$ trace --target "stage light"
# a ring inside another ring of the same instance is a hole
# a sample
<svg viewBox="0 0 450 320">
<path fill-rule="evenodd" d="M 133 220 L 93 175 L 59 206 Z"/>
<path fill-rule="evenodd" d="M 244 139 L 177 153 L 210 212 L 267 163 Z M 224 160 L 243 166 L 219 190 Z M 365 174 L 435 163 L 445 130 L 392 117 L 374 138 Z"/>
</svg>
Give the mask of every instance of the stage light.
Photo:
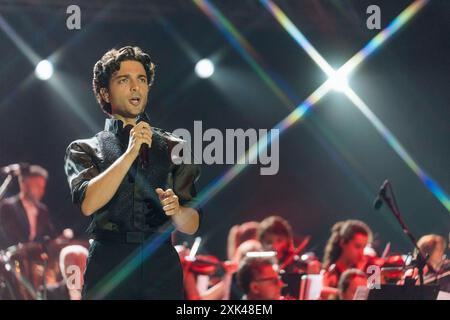
<svg viewBox="0 0 450 320">
<path fill-rule="evenodd" d="M 35 69 L 35 73 L 37 77 L 41 80 L 47 80 L 51 78 L 53 74 L 53 67 L 52 63 L 47 60 L 41 60 L 37 65 Z"/>
<path fill-rule="evenodd" d="M 331 88 L 336 91 L 341 92 L 345 92 L 348 87 L 348 80 L 346 76 L 341 72 L 334 72 L 329 78 Z"/>
<path fill-rule="evenodd" d="M 197 75 L 201 78 L 209 78 L 214 72 L 214 66 L 212 62 L 208 59 L 203 59 L 199 61 L 198 61 L 195 67 L 195 71 Z"/>
</svg>

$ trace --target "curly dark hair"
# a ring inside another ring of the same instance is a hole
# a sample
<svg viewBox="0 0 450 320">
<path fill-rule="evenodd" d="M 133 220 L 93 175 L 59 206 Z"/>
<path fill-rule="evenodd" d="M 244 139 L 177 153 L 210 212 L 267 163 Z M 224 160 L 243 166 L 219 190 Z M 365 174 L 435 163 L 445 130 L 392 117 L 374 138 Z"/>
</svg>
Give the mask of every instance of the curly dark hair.
<svg viewBox="0 0 450 320">
<path fill-rule="evenodd" d="M 368 226 L 364 222 L 357 220 L 347 220 L 338 222 L 332 227 L 331 231 L 331 235 L 329 239 L 325 248 L 323 263 L 323 267 L 326 269 L 330 267 L 334 263 L 338 260 L 342 252 L 340 241 L 343 241 L 343 243 L 347 243 L 353 239 L 356 234 L 360 234 L 367 235 L 370 243 L 372 240 L 372 232 Z"/>
<path fill-rule="evenodd" d="M 126 46 L 119 49 L 112 49 L 105 53 L 100 60 L 95 63 L 93 70 L 93 79 L 92 83 L 95 96 L 102 109 L 107 115 L 111 115 L 111 105 L 103 99 L 100 93 L 101 89 L 104 88 L 108 89 L 110 80 L 113 73 L 119 70 L 121 62 L 131 60 L 140 62 L 144 67 L 146 74 L 149 88 L 152 86 L 155 73 L 155 64 L 151 61 L 150 56 L 142 51 L 139 47 Z"/>
</svg>

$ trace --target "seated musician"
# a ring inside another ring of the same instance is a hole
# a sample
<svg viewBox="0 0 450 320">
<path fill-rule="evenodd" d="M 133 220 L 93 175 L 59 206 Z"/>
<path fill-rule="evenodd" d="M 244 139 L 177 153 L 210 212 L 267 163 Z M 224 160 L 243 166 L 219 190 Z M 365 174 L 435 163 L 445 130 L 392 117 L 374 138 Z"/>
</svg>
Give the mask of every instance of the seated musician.
<svg viewBox="0 0 450 320">
<path fill-rule="evenodd" d="M 450 261 L 445 259 L 446 242 L 443 237 L 435 234 L 429 234 L 421 237 L 417 244 L 423 256 L 428 257 L 427 264 L 424 268 L 424 284 L 435 283 L 440 285 L 440 290 L 450 292 Z M 413 277 L 419 284 L 418 269 L 409 269 L 405 274 L 404 278 L 409 278 Z M 430 266 L 434 269 L 432 270 L 427 266 Z M 417 255 L 417 250 L 414 254 Z"/>
<path fill-rule="evenodd" d="M 206 291 L 200 293 L 197 287 L 197 276 L 198 276 L 195 262 L 191 263 L 186 258 L 189 254 L 189 249 L 183 246 L 178 245 L 176 248 L 182 262 L 184 277 L 184 285 L 185 295 L 187 300 L 238 300 L 242 298 L 243 294 L 238 285 L 235 275 L 236 275 L 237 267 L 242 259 L 244 258 L 247 252 L 261 251 L 261 244 L 256 240 L 247 240 L 240 245 L 235 252 L 232 259 L 223 263 L 223 273 L 218 281 L 210 286 Z M 217 272 L 215 272 L 215 276 L 217 276 Z"/>
<path fill-rule="evenodd" d="M 338 300 L 354 300 L 357 289 L 361 287 L 367 288 L 367 275 L 362 271 L 358 269 L 353 268 L 351 269 L 347 269 L 341 276 L 339 280 L 338 287 Z"/>
<path fill-rule="evenodd" d="M 292 232 L 292 228 L 288 221 L 279 216 L 269 216 L 260 223 L 258 231 L 258 236 L 264 250 L 272 250 L 276 252 L 278 261 L 280 265 L 294 252 L 293 236 Z"/>
<path fill-rule="evenodd" d="M 5 199 L 0 202 L 0 223 L 1 247 L 4 249 L 10 246 L 31 241 L 43 241 L 45 236 L 55 237 L 55 232 L 47 208 L 41 201 L 45 193 L 46 185 L 48 177 L 48 172 L 43 168 L 37 165 L 30 165 L 22 164 L 18 172 L 20 192 L 16 195 Z"/>
<path fill-rule="evenodd" d="M 239 265 L 249 252 L 253 252 L 253 253 L 262 251 L 262 247 L 261 243 L 257 240 L 246 240 L 238 246 L 235 253 L 231 260 L 234 265 L 239 266 Z M 230 300 L 240 300 L 244 297 L 244 293 L 238 283 L 237 277 L 237 273 L 234 273 L 232 276 L 230 288 Z"/>
<path fill-rule="evenodd" d="M 320 263 L 313 254 L 305 255 L 306 259 L 301 259 L 297 253 L 294 244 L 292 228 L 288 221 L 279 216 L 269 216 L 260 223 L 258 231 L 259 238 L 264 250 L 272 250 L 276 252 L 279 263 L 280 271 L 283 280 L 287 285 L 283 290 L 282 294 L 291 298 L 297 298 L 299 295 L 301 276 L 305 274 L 316 274 L 320 272 L 321 267 Z"/>
<path fill-rule="evenodd" d="M 237 274 L 238 282 L 245 294 L 243 298 L 245 300 L 282 300 L 281 291 L 284 284 L 279 277 L 276 259 L 268 257 L 246 257 L 240 263 Z"/>
<path fill-rule="evenodd" d="M 324 294 L 321 296 L 326 299 L 332 297 L 333 290 L 326 290 L 329 288 L 337 288 L 341 276 L 347 269 L 356 268 L 365 271 L 367 261 L 364 255 L 364 249 L 372 240 L 372 232 L 368 226 L 363 222 L 358 220 L 347 220 L 336 223 L 331 230 L 331 235 L 327 243 L 324 254 L 323 265 L 323 278 Z"/>
<path fill-rule="evenodd" d="M 420 238 L 418 242 L 418 246 L 423 255 L 429 257 L 427 263 L 434 269 L 435 273 L 439 274 L 442 268 L 444 268 L 446 264 L 445 257 L 446 243 L 445 239 L 441 236 L 434 234 L 429 234 Z M 424 271 L 430 272 L 428 269 Z"/>
<path fill-rule="evenodd" d="M 259 222 L 253 221 L 249 221 L 243 223 L 239 225 L 235 225 L 230 229 L 227 240 L 227 255 L 230 260 L 235 256 L 236 251 L 239 246 L 244 242 L 248 240 L 258 240 L 258 232 Z"/>
</svg>

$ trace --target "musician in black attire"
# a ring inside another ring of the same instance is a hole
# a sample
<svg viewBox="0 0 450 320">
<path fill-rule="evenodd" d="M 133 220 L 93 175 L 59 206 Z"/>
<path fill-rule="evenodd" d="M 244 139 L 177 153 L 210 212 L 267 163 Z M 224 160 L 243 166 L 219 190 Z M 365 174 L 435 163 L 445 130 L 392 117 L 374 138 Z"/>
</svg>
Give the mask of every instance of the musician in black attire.
<svg viewBox="0 0 450 320">
<path fill-rule="evenodd" d="M 55 236 L 55 231 L 48 212 L 46 205 L 41 202 L 45 192 L 48 175 L 48 171 L 37 165 L 29 165 L 24 163 L 19 166 L 14 174 L 18 175 L 20 191 L 17 195 L 5 199 L 0 202 L 0 240 L 1 250 L 19 243 L 26 243 L 32 241 L 43 241 L 45 236 L 51 237 Z"/>
<path fill-rule="evenodd" d="M 72 194 L 72 200 L 91 221 L 88 231 L 95 239 L 91 246 L 84 278 L 83 299 L 183 299 L 183 274 L 178 256 L 169 239 L 174 226 L 178 231 L 193 235 L 199 227 L 201 213 L 195 206 L 196 189 L 194 183 L 199 175 L 199 167 L 188 164 L 175 164 L 171 155 L 172 148 L 183 141 L 165 131 L 152 127 L 147 121 L 137 122 L 136 118 L 145 111 L 148 93 L 153 81 L 155 67 L 149 56 L 139 48 L 127 46 L 118 50 L 114 49 L 107 52 L 94 66 L 93 89 L 99 103 L 108 117 L 105 124 L 105 129 L 91 138 L 72 142 L 67 149 L 65 160 L 65 168 Z M 143 144 L 149 145 L 146 154 L 139 154 Z M 144 156 L 149 157 L 146 164 Z"/>
</svg>

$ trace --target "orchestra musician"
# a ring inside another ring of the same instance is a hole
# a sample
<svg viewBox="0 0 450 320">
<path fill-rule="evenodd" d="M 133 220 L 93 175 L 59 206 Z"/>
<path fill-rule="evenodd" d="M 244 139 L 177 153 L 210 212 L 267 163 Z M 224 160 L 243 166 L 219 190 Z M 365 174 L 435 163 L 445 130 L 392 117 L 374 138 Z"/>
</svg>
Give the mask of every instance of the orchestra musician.
<svg viewBox="0 0 450 320">
<path fill-rule="evenodd" d="M 368 226 L 363 222 L 358 220 L 347 220 L 338 222 L 331 228 L 331 235 L 327 243 L 324 254 L 323 265 L 323 284 L 324 288 L 337 288 L 341 276 L 347 269 L 356 268 L 365 271 L 367 260 L 364 254 L 364 249 L 372 240 L 372 232 Z M 328 293 L 325 290 L 323 298 L 331 298 L 333 290 Z"/>
<path fill-rule="evenodd" d="M 42 167 L 38 165 L 31 165 L 23 163 L 19 166 L 17 172 L 20 191 L 18 194 L 0 201 L 0 234 L 1 248 L 4 249 L 13 245 L 35 241 L 43 241 L 46 236 L 53 238 L 56 234 L 46 205 L 41 202 L 45 194 L 48 177 L 48 172 Z"/>
</svg>

